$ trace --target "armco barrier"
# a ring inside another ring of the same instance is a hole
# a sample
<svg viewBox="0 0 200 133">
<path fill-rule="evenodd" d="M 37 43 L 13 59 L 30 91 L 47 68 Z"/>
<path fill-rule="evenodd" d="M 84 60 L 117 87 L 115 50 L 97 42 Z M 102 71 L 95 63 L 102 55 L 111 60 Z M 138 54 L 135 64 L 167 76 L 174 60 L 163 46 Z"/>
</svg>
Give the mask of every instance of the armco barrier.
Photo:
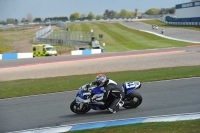
<svg viewBox="0 0 200 133">
<path fill-rule="evenodd" d="M 98 45 L 100 49 L 101 47 L 101 52 L 103 53 L 104 52 L 104 48 L 99 45 Z"/>
<path fill-rule="evenodd" d="M 93 54 L 97 54 L 102 53 L 102 50 L 100 49 L 90 49 L 86 50 L 75 50 L 71 51 L 71 55 L 80 55 Z"/>
<path fill-rule="evenodd" d="M 9 53 L 5 54 L 0 54 L 0 60 L 5 60 L 14 59 L 27 58 L 33 58 L 33 53 Z"/>
<path fill-rule="evenodd" d="M 14 53 L 10 54 L 2 54 L 2 60 L 16 59 L 17 59 L 17 53 Z"/>
<path fill-rule="evenodd" d="M 33 53 L 18 53 L 17 56 L 18 54 L 18 59 L 23 58 L 33 58 Z"/>
</svg>

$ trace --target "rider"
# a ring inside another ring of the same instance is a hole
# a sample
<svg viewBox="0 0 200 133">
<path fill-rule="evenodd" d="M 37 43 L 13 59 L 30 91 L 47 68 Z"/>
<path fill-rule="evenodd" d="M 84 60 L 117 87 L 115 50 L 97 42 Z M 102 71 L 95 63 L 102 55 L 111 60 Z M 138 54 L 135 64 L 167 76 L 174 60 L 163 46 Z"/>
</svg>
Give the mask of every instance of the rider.
<svg viewBox="0 0 200 133">
<path fill-rule="evenodd" d="M 97 97 L 93 96 L 91 99 L 92 102 L 96 101 L 101 102 L 99 101 L 104 102 L 110 93 L 111 94 L 116 98 L 112 101 L 112 102 L 108 109 L 110 112 L 115 113 L 116 113 L 116 112 L 119 108 L 123 106 L 124 102 L 121 100 L 123 99 L 125 94 L 124 93 L 124 89 L 123 91 L 122 85 L 108 78 L 103 74 L 98 74 L 95 81 L 91 83 L 94 85 L 96 85 L 102 89 L 103 89 L 104 94 Z M 89 85 L 88 87 L 90 87 Z"/>
</svg>

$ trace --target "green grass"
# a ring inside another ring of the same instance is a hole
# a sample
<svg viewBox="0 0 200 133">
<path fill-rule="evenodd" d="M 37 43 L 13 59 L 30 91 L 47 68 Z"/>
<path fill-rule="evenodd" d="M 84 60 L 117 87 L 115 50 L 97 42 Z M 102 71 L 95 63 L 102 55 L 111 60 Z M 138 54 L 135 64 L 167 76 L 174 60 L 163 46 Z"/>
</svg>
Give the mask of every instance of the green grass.
<svg viewBox="0 0 200 133">
<path fill-rule="evenodd" d="M 198 120 L 179 121 L 173 122 L 164 122 L 146 123 L 136 124 L 121 126 L 108 127 L 95 129 L 86 130 L 76 131 L 71 131 L 66 133 L 200 133 L 200 119 L 196 119 Z"/>
<path fill-rule="evenodd" d="M 34 37 L 34 32 L 30 32 L 28 31 L 34 27 L 17 27 L 13 28 L 14 27 L 10 28 L 4 28 L 0 30 L 0 53 L 5 53 L 13 48 L 10 46 L 13 42 L 22 40 L 26 38 Z"/>
<path fill-rule="evenodd" d="M 34 29 L 34 26 L 29 27 L 25 27 L 21 26 L 23 27 L 5 27 L 0 29 L 0 32 L 15 31 L 20 31 L 27 30 Z"/>
<path fill-rule="evenodd" d="M 85 84 L 94 80 L 96 76 L 96 74 L 86 74 L 88 75 L 83 75 L 67 76 L 50 78 L 34 79 L 29 79 L 10 81 L 0 82 L 0 98 L 6 98 L 24 96 L 38 94 L 43 94 L 47 93 L 60 92 L 72 90 L 77 90 L 80 86 Z M 158 81 L 158 80 L 173 79 L 178 78 L 191 77 L 200 76 L 200 66 L 190 66 L 186 67 L 182 67 L 164 68 L 145 70 L 135 71 L 131 71 L 111 72 L 105 73 L 107 76 L 120 83 L 122 83 L 126 81 L 133 81 L 137 80 L 141 82 Z"/>
<path fill-rule="evenodd" d="M 69 23 L 67 24 L 71 32 L 73 31 L 90 32 L 91 29 L 93 29 L 96 37 L 98 38 L 99 33 L 104 35 L 104 39 L 100 40 L 101 45 L 103 42 L 107 44 L 104 48 L 106 52 L 115 52 L 122 51 L 137 50 L 148 49 L 163 48 L 176 47 L 187 46 L 192 45 L 192 44 L 163 38 L 158 36 L 147 33 L 132 29 L 126 27 L 118 23 L 114 23 L 96 22 L 87 22 L 83 23 Z"/>
<path fill-rule="evenodd" d="M 152 24 L 159 26 L 157 27 L 170 28 L 182 28 L 192 30 L 200 31 L 200 26 L 185 26 L 181 25 L 177 26 L 178 25 L 169 25 L 164 23 L 157 20 L 142 20 L 144 21 L 139 21 L 147 24 L 154 25 Z"/>
</svg>

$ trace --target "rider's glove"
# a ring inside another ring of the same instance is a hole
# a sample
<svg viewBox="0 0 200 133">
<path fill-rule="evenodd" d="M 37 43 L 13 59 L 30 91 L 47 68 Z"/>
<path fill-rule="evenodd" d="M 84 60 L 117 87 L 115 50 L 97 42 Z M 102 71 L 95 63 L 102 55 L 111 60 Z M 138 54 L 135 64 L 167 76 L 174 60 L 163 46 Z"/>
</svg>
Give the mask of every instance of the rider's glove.
<svg viewBox="0 0 200 133">
<path fill-rule="evenodd" d="M 96 85 L 96 81 L 94 81 L 93 80 L 92 85 Z"/>
<path fill-rule="evenodd" d="M 95 99 L 91 98 L 90 99 L 91 102 L 95 102 Z"/>
<path fill-rule="evenodd" d="M 90 89 L 90 85 L 86 85 L 87 90 L 89 87 Z"/>
</svg>

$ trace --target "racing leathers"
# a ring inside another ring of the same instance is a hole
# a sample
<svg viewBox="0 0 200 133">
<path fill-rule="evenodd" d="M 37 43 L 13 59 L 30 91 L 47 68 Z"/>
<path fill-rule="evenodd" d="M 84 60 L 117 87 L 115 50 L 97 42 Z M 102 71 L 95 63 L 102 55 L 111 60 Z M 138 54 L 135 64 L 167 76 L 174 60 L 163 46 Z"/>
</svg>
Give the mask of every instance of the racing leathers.
<svg viewBox="0 0 200 133">
<path fill-rule="evenodd" d="M 115 98 L 111 101 L 111 103 L 108 109 L 110 112 L 115 113 L 122 105 L 123 107 L 124 102 L 122 100 L 124 97 L 125 93 L 124 92 L 124 88 L 123 90 L 122 85 L 110 79 L 107 79 L 103 85 L 101 87 L 98 82 L 93 82 L 93 85 L 96 85 L 102 89 L 104 93 L 102 95 L 94 96 L 92 97 L 91 101 L 94 101 L 95 100 L 99 102 L 105 102 L 109 95 L 111 95 Z"/>
</svg>

